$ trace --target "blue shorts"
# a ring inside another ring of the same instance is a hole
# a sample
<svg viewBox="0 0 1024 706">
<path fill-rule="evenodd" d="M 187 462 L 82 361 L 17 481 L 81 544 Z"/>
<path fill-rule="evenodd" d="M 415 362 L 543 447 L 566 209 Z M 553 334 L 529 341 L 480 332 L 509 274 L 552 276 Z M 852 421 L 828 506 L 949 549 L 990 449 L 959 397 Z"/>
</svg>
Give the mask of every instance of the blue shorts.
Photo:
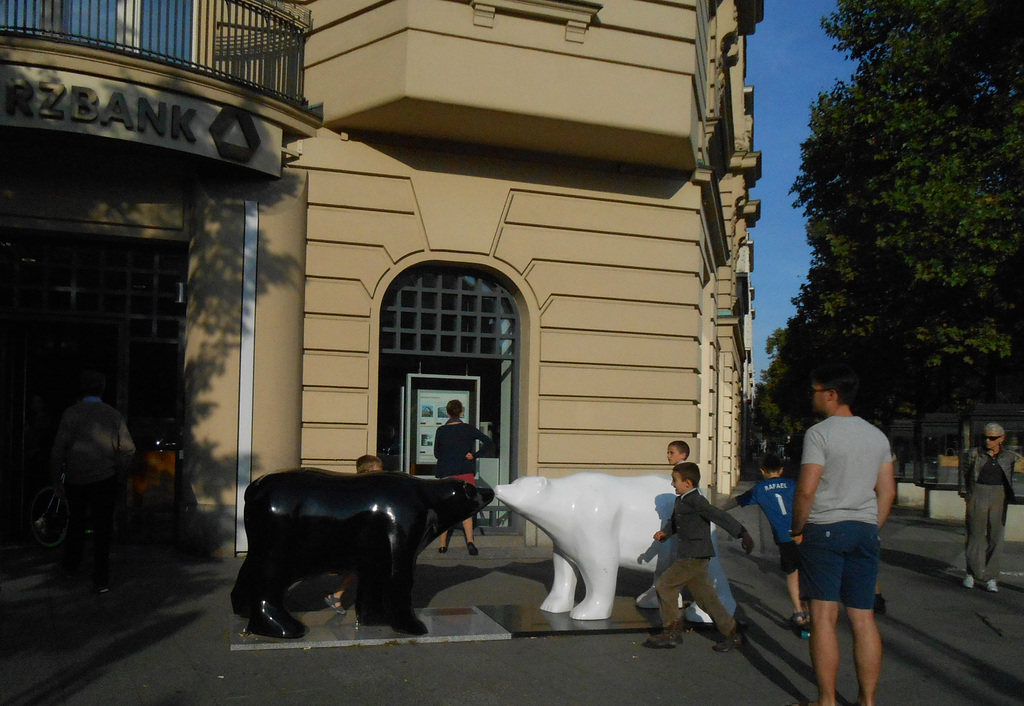
<svg viewBox="0 0 1024 706">
<path fill-rule="evenodd" d="M 880 542 L 877 526 L 869 523 L 846 521 L 829 524 L 806 524 L 799 549 L 801 562 L 799 579 L 802 599 L 841 602 L 850 608 L 873 610 L 880 555 Z"/>
<path fill-rule="evenodd" d="M 780 552 L 780 561 L 781 569 L 787 576 L 798 570 L 800 565 L 800 558 L 798 546 L 794 541 L 782 543 L 777 544 Z"/>
</svg>

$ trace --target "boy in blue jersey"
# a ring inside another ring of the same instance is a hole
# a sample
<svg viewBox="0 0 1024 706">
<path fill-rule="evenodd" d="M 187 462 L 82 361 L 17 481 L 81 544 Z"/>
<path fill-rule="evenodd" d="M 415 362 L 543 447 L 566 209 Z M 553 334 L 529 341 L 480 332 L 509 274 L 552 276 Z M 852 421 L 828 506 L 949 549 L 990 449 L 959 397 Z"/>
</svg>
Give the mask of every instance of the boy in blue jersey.
<svg viewBox="0 0 1024 706">
<path fill-rule="evenodd" d="M 798 572 L 799 556 L 797 546 L 790 534 L 796 480 L 783 478 L 783 462 L 775 453 L 769 453 L 761 458 L 760 467 L 764 480 L 758 482 L 748 491 L 728 500 L 721 508 L 727 510 L 740 506 L 759 505 L 771 525 L 774 538 L 780 552 L 782 571 L 787 575 L 787 587 L 794 610 L 789 622 L 796 628 L 805 629 L 809 627 L 810 620 L 806 605 L 800 601 Z"/>
</svg>

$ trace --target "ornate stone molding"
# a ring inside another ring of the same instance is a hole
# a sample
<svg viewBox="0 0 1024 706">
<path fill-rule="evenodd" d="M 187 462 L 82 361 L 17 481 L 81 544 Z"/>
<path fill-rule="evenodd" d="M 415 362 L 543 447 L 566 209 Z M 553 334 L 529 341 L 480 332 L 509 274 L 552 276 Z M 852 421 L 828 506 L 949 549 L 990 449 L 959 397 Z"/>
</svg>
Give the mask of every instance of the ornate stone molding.
<svg viewBox="0 0 1024 706">
<path fill-rule="evenodd" d="M 747 227 L 752 228 L 759 219 L 761 214 L 761 200 L 747 200 L 742 206 L 740 212 L 745 221 Z"/>
<path fill-rule="evenodd" d="M 493 28 L 495 14 L 517 15 L 549 21 L 566 23 L 566 41 L 582 43 L 587 30 L 604 5 L 598 3 L 575 0 L 469 0 L 474 12 L 474 25 Z"/>
<path fill-rule="evenodd" d="M 732 156 L 730 160 L 729 167 L 730 172 L 742 175 L 747 189 L 753 188 L 755 184 L 760 178 L 762 174 L 762 153 L 759 151 L 736 151 Z"/>
</svg>

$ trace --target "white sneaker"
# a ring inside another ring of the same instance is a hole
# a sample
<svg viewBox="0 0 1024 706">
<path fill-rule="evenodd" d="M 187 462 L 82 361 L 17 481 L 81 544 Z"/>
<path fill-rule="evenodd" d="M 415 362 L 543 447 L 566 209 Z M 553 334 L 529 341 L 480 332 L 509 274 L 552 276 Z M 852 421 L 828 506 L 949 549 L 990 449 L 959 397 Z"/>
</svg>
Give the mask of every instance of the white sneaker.
<svg viewBox="0 0 1024 706">
<path fill-rule="evenodd" d="M 986 582 L 985 589 L 989 592 L 995 593 L 998 592 L 997 580 L 993 579 Z"/>
<path fill-rule="evenodd" d="M 970 573 L 965 575 L 963 582 L 963 586 L 969 589 L 973 588 L 975 583 L 974 578 Z"/>
</svg>

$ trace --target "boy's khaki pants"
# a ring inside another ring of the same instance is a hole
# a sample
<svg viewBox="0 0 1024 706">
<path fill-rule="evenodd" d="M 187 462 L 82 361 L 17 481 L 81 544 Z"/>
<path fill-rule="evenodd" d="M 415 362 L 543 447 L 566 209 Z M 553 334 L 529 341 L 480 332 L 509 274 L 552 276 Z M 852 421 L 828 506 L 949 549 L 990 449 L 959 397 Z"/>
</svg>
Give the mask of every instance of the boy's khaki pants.
<svg viewBox="0 0 1024 706">
<path fill-rule="evenodd" d="M 659 609 L 663 624 L 666 626 L 682 617 L 682 612 L 678 606 L 680 589 L 684 587 L 689 589 L 698 606 L 710 615 L 718 630 L 724 635 L 730 635 L 736 627 L 736 622 L 719 599 L 708 574 L 709 558 L 687 558 L 678 560 L 669 567 L 657 580 L 655 585 L 659 600 Z"/>
</svg>

